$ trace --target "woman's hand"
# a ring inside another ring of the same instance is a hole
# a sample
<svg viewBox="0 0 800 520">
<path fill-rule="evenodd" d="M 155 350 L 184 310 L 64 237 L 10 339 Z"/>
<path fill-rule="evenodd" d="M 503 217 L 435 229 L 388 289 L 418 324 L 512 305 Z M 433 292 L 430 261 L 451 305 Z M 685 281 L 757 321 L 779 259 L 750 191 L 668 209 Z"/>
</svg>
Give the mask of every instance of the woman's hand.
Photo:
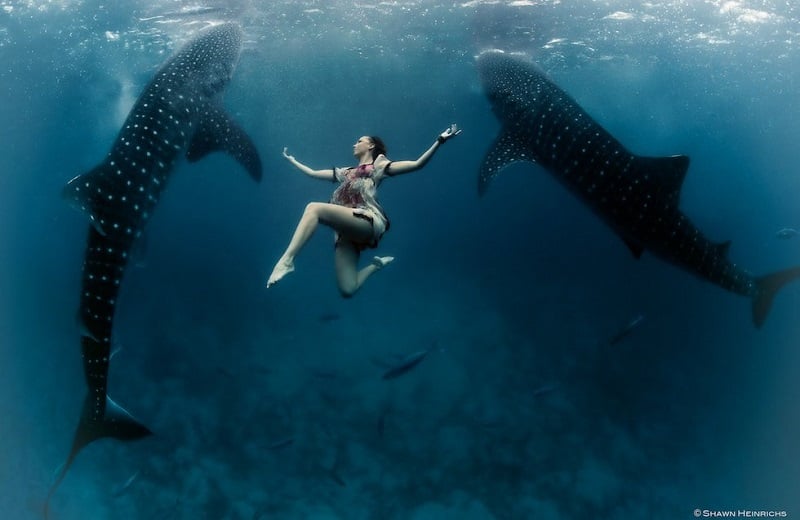
<svg viewBox="0 0 800 520">
<path fill-rule="evenodd" d="M 283 152 L 283 156 L 288 160 L 292 161 L 295 159 L 294 156 L 288 154 L 288 148 L 286 147 L 284 147 Z"/>
<path fill-rule="evenodd" d="M 440 143 L 443 143 L 449 139 L 458 135 L 463 131 L 458 128 L 457 124 L 453 123 L 443 132 L 439 136 L 437 139 Z"/>
</svg>

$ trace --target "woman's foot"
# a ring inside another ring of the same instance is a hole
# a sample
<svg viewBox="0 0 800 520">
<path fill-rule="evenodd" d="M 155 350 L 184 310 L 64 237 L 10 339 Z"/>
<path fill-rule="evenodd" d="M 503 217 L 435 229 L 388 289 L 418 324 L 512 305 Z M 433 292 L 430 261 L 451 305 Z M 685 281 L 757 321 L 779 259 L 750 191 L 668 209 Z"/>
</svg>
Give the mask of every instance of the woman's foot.
<svg viewBox="0 0 800 520">
<path fill-rule="evenodd" d="M 377 269 L 381 269 L 393 261 L 394 257 L 390 256 L 386 256 L 382 257 L 375 256 L 372 263 Z"/>
<path fill-rule="evenodd" d="M 280 259 L 274 268 L 270 276 L 266 285 L 267 289 L 282 279 L 286 275 L 294 271 L 294 266 L 292 260 L 288 260 Z"/>
</svg>

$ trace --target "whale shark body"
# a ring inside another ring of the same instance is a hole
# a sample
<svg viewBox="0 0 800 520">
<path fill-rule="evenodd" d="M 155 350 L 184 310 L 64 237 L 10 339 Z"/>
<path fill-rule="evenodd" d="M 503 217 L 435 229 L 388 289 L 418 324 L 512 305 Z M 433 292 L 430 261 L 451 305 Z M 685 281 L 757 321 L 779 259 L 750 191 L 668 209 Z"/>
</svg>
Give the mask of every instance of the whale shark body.
<svg viewBox="0 0 800 520">
<path fill-rule="evenodd" d="M 129 440 L 145 437 L 152 432 L 107 396 L 107 381 L 115 307 L 120 287 L 133 245 L 140 236 L 172 172 L 184 156 L 192 163 L 215 151 L 223 151 L 235 158 L 256 181 L 263 174 L 260 158 L 250 138 L 227 116 L 221 105 L 221 95 L 230 79 L 240 54 L 242 34 L 237 24 L 221 24 L 203 30 L 163 65 L 133 106 L 106 158 L 92 170 L 69 181 L 64 191 L 65 198 L 88 217 L 90 223 L 83 267 L 79 315 L 83 364 L 88 391 L 69 455 L 47 497 L 48 502 L 80 450 L 95 440 L 106 437 Z"/>
<path fill-rule="evenodd" d="M 646 250 L 725 289 L 752 299 L 753 323 L 759 328 L 766 318 L 775 294 L 783 285 L 800 276 L 800 266 L 761 277 L 755 277 L 727 259 L 730 242 L 715 243 L 709 240 L 679 209 L 680 190 L 690 162 L 688 156 L 646 157 L 634 155 L 596 122 L 565 92 L 549 79 L 533 63 L 523 56 L 493 50 L 481 53 L 476 61 L 483 88 L 503 129 L 484 158 L 479 174 L 479 193 L 485 193 L 491 180 L 507 165 L 521 161 L 534 162 L 547 170 L 615 231 L 637 259 Z"/>
</svg>

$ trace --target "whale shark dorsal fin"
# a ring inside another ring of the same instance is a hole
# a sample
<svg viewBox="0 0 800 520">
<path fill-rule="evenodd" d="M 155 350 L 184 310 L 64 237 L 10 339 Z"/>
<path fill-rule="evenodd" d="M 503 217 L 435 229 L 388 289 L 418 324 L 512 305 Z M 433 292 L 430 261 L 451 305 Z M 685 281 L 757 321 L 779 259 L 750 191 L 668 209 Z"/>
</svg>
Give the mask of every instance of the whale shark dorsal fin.
<svg viewBox="0 0 800 520">
<path fill-rule="evenodd" d="M 720 258 L 727 258 L 731 243 L 728 239 L 727 241 L 720 243 L 715 246 L 717 249 L 717 256 Z"/>
<path fill-rule="evenodd" d="M 505 167 L 513 163 L 523 161 L 535 162 L 535 158 L 521 145 L 521 137 L 512 129 L 504 128 L 493 143 L 484 158 L 479 173 L 479 194 L 482 195 L 488 190 L 488 185 L 497 174 Z"/>
<path fill-rule="evenodd" d="M 96 215 L 95 198 L 96 194 L 102 190 L 105 184 L 106 176 L 111 168 L 105 163 L 97 166 L 88 172 L 77 176 L 70 180 L 64 188 L 62 192 L 62 197 L 75 209 L 85 214 L 96 231 L 102 236 L 107 236 L 105 231 L 101 225 L 101 219 Z"/>
<path fill-rule="evenodd" d="M 651 177 L 667 194 L 672 203 L 676 208 L 679 204 L 680 193 L 689 165 L 689 157 L 685 155 L 674 155 L 676 156 L 656 157 L 636 157 L 636 166 L 639 175 L 645 175 Z"/>
<path fill-rule="evenodd" d="M 203 109 L 204 115 L 199 122 L 199 127 L 196 131 L 186 151 L 186 158 L 191 162 L 195 162 L 215 151 L 221 151 L 229 154 L 242 165 L 253 179 L 260 182 L 262 175 L 262 164 L 255 146 L 250 138 L 220 107 L 209 104 Z"/>
</svg>

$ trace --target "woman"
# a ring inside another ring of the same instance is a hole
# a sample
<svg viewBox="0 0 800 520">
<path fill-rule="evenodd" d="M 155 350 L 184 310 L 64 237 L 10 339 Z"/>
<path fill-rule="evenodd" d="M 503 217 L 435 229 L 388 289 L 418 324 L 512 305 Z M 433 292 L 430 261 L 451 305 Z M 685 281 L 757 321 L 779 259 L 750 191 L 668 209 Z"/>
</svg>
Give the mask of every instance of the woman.
<svg viewBox="0 0 800 520">
<path fill-rule="evenodd" d="M 344 297 L 352 297 L 370 275 L 384 267 L 395 258 L 389 256 L 375 257 L 370 265 L 358 271 L 358 262 L 361 250 L 377 247 L 382 236 L 389 227 L 389 220 L 377 200 L 376 189 L 384 179 L 420 169 L 428 162 L 440 145 L 461 132 L 457 125 L 453 124 L 438 136 L 435 142 L 417 160 L 391 161 L 386 157 L 387 150 L 382 140 L 374 136 L 364 136 L 358 139 L 353 148 L 353 154 L 359 163 L 356 167 L 315 170 L 299 162 L 284 147 L 283 156 L 301 171 L 310 176 L 339 183 L 329 203 L 312 202 L 307 205 L 288 247 L 274 268 L 266 286 L 270 287 L 294 270 L 294 259 L 312 235 L 320 222 L 336 231 L 335 254 L 335 266 L 339 289 Z"/>
</svg>

